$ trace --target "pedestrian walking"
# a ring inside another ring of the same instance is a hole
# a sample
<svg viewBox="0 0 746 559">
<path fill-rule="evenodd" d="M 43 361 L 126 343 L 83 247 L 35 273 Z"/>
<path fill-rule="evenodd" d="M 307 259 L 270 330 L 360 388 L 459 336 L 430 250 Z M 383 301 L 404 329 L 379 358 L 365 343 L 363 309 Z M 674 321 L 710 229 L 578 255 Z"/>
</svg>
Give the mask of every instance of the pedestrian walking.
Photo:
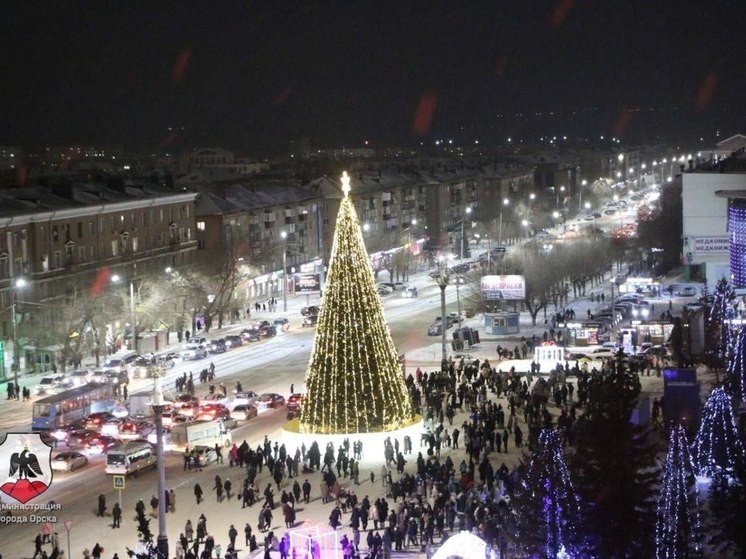
<svg viewBox="0 0 746 559">
<path fill-rule="evenodd" d="M 252 530 L 248 522 L 245 525 L 244 529 L 245 541 L 245 546 L 248 547 L 250 543 L 250 541 L 252 534 Z"/>
<path fill-rule="evenodd" d="M 158 506 L 159 502 L 157 497 L 153 494 L 152 497 L 150 501 L 151 511 L 151 515 L 154 519 L 158 516 Z"/>
<path fill-rule="evenodd" d="M 172 513 L 176 512 L 175 511 L 175 492 L 172 488 L 168 493 L 169 497 L 169 511 Z"/>
<path fill-rule="evenodd" d="M 238 534 L 237 530 L 233 524 L 231 524 L 228 533 L 228 535 L 230 543 L 230 547 L 235 549 L 236 537 L 237 539 Z"/>
<path fill-rule="evenodd" d="M 98 507 L 97 516 L 99 517 L 103 517 L 105 516 L 106 506 L 106 499 L 104 494 L 100 494 L 98 497 Z"/>
<path fill-rule="evenodd" d="M 201 504 L 203 493 L 203 491 L 201 487 L 197 482 L 194 487 L 194 493 L 197 505 Z"/>
<path fill-rule="evenodd" d="M 37 533 L 36 537 L 34 541 L 35 545 L 35 550 L 32 559 L 36 559 L 37 555 L 43 555 L 42 542 L 42 538 L 41 533 Z"/>
</svg>

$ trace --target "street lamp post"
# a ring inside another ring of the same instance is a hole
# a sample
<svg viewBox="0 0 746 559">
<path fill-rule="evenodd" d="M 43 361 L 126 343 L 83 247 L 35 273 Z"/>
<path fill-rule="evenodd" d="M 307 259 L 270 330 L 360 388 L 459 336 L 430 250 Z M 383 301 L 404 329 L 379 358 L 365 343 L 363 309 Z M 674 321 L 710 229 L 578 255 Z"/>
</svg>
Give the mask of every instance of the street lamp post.
<svg viewBox="0 0 746 559">
<path fill-rule="evenodd" d="M 168 539 L 166 525 L 166 504 L 165 500 L 166 490 L 163 433 L 163 420 L 162 415 L 165 409 L 161 381 L 161 371 L 159 370 L 154 379 L 154 386 L 152 406 L 154 417 L 154 424 L 156 433 L 157 481 L 158 509 L 158 524 L 157 551 L 159 559 L 169 559 L 168 546 Z"/>
<path fill-rule="evenodd" d="M 471 212 L 471 207 L 467 207 L 465 210 L 465 214 L 462 218 L 461 223 L 461 236 L 460 240 L 461 244 L 460 256 L 460 260 L 463 261 L 464 257 L 464 246 L 465 242 L 464 235 L 464 222 L 466 218 Z"/>
<path fill-rule="evenodd" d="M 440 289 L 441 295 L 441 334 L 442 356 L 442 362 L 447 362 L 446 335 L 446 329 L 445 325 L 446 315 L 446 311 L 445 290 L 449 282 L 445 267 L 443 266 L 442 257 L 440 258 L 440 273 L 437 279 L 437 283 Z"/>
<path fill-rule="evenodd" d="M 580 211 L 582 207 L 582 190 L 587 184 L 587 180 L 583 179 L 582 181 L 581 179 L 581 186 L 578 190 L 578 211 Z"/>
<path fill-rule="evenodd" d="M 13 356 L 12 365 L 14 381 L 14 390 L 18 385 L 18 376 L 20 369 L 20 357 L 18 349 L 17 323 L 16 314 L 16 289 L 21 289 L 27 285 L 26 279 L 18 278 L 11 286 L 10 294 L 11 298 L 11 333 L 13 345 Z"/>
<path fill-rule="evenodd" d="M 283 312 L 287 312 L 287 234 L 285 231 L 281 231 L 281 236 L 283 240 L 283 275 L 282 273 L 283 288 L 282 292 L 283 298 Z"/>
<path fill-rule="evenodd" d="M 502 205 L 500 211 L 499 219 L 498 238 L 498 246 L 502 246 L 502 231 L 503 215 L 503 211 L 504 207 L 508 206 L 510 202 L 508 198 L 503 198 Z"/>
<path fill-rule="evenodd" d="M 138 334 L 137 329 L 137 324 L 136 309 L 134 291 L 134 282 L 130 280 L 129 289 L 129 308 L 132 327 L 132 350 L 137 352 L 137 338 Z M 121 279 L 120 275 L 114 274 L 111 278 L 112 283 L 119 283 Z"/>
</svg>

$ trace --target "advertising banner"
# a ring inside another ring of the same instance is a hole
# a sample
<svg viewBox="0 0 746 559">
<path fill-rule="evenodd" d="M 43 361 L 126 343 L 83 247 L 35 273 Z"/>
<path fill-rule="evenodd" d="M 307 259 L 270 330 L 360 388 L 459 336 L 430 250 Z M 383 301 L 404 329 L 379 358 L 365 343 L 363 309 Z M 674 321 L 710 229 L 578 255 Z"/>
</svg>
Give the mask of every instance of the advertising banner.
<svg viewBox="0 0 746 559">
<path fill-rule="evenodd" d="M 299 294 L 303 295 L 308 294 L 316 294 L 320 292 L 320 273 L 295 273 L 293 282 L 295 294 Z"/>
<path fill-rule="evenodd" d="M 520 275 L 489 275 L 481 277 L 481 293 L 484 300 L 523 300 L 526 298 L 525 277 Z"/>
</svg>

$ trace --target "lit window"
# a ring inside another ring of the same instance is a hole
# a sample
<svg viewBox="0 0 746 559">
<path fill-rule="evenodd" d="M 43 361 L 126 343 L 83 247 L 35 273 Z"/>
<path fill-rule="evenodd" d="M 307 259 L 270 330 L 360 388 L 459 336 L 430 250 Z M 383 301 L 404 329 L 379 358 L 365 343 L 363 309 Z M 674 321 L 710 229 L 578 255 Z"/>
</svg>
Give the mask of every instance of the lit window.
<svg viewBox="0 0 746 559">
<path fill-rule="evenodd" d="M 197 222 L 197 229 L 201 231 L 205 231 L 205 222 L 203 221 L 199 221 L 201 222 Z"/>
</svg>

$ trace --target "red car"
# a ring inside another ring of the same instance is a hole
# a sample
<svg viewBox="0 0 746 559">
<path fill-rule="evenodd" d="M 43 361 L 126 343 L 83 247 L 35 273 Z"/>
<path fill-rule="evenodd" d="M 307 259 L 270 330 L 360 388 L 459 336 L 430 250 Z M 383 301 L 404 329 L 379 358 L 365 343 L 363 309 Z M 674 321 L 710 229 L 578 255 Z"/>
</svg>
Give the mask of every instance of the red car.
<svg viewBox="0 0 746 559">
<path fill-rule="evenodd" d="M 196 414 L 198 420 L 208 420 L 210 421 L 222 418 L 230 418 L 230 411 L 224 405 L 217 403 L 210 403 L 202 406 Z"/>
<path fill-rule="evenodd" d="M 290 411 L 297 411 L 301 409 L 303 395 L 299 393 L 295 393 L 290 396 L 287 401 L 286 406 Z"/>
</svg>

